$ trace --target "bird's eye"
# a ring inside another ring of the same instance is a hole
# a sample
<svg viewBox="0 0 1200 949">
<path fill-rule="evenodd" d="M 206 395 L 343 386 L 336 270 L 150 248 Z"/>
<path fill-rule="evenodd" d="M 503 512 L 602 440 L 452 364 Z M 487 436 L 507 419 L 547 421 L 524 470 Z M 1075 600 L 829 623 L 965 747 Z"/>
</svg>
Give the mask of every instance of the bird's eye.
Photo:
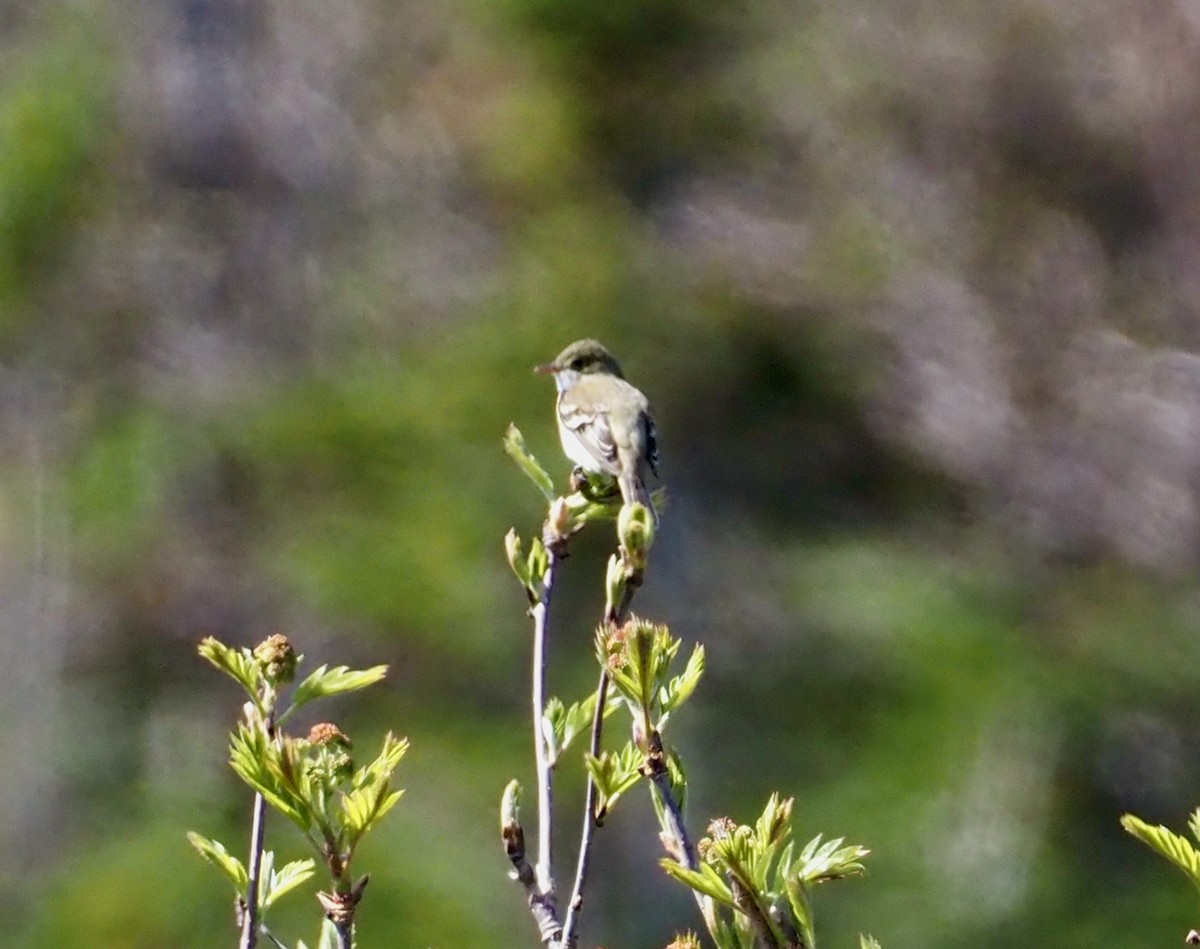
<svg viewBox="0 0 1200 949">
<path fill-rule="evenodd" d="M 573 370 L 578 371 L 582 369 L 584 365 L 584 360 L 580 357 L 576 357 L 569 363 L 569 368 Z"/>
</svg>

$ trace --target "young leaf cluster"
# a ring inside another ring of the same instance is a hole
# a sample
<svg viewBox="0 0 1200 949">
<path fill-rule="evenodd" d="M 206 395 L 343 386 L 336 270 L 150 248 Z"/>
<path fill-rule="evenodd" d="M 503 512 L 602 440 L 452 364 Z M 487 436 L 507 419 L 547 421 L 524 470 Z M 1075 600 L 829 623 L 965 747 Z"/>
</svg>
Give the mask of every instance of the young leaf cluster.
<svg viewBox="0 0 1200 949">
<path fill-rule="evenodd" d="M 597 697 L 594 691 L 581 701 L 566 706 L 556 697 L 551 697 L 545 704 L 542 722 L 543 733 L 547 742 L 550 768 L 556 766 L 561 756 L 579 735 L 586 734 L 593 720 Z M 621 696 L 610 693 L 606 697 L 604 712 L 605 720 L 622 705 Z"/>
<path fill-rule="evenodd" d="M 259 917 L 281 896 L 312 877 L 318 859 L 329 871 L 332 894 L 317 895 L 330 918 L 334 918 L 338 945 L 346 944 L 365 879 L 354 884 L 350 876 L 351 861 L 361 840 L 394 806 L 403 792 L 392 787 L 393 774 L 408 748 L 408 742 L 388 733 L 378 754 L 364 766 L 355 767 L 350 739 L 331 723 L 316 724 L 304 738 L 288 734 L 282 726 L 300 708 L 317 699 L 357 691 L 383 679 L 386 665 L 356 671 L 345 666 L 320 666 L 286 694 L 303 657 L 296 654 L 285 636 L 275 635 L 252 649 L 229 647 L 210 636 L 198 646 L 202 656 L 241 685 L 248 699 L 230 740 L 230 766 L 262 800 L 297 826 L 315 851 L 316 859 L 293 862 L 276 871 L 272 853 L 261 849 L 261 835 L 251 843 L 251 861 L 247 867 L 222 844 L 192 832 L 188 840 L 205 859 L 217 866 L 236 888 L 242 908 L 251 907 Z M 321 944 L 333 937 L 326 930 Z M 257 866 L 257 888 L 252 871 Z"/>
<path fill-rule="evenodd" d="M 1163 825 L 1151 826 L 1132 814 L 1127 813 L 1120 818 L 1122 828 L 1165 858 L 1180 870 L 1196 888 L 1200 891 L 1200 853 L 1187 838 L 1174 833 Z M 1200 842 L 1200 808 L 1191 814 L 1188 824 L 1193 836 Z"/>
<path fill-rule="evenodd" d="M 615 689 L 625 702 L 641 734 L 647 740 L 664 729 L 671 713 L 692 695 L 704 671 L 705 655 L 703 644 L 694 648 L 682 673 L 676 676 L 670 676 L 670 668 L 680 649 L 681 641 L 673 637 L 666 626 L 647 622 L 636 617 L 632 618 L 621 628 L 601 627 L 597 633 L 596 646 L 598 659 L 609 671 Z"/>
<path fill-rule="evenodd" d="M 274 870 L 274 853 L 266 850 L 262 856 L 258 895 L 259 905 L 265 912 L 283 895 L 310 879 L 315 874 L 315 860 L 309 859 L 289 862 L 278 870 Z M 188 832 L 187 839 L 202 857 L 215 866 L 229 879 L 239 897 L 243 897 L 248 888 L 248 873 L 241 861 L 227 851 L 223 845 L 194 832 Z"/>
<path fill-rule="evenodd" d="M 264 729 L 241 722 L 231 740 L 230 757 L 232 768 L 255 791 L 262 794 L 269 804 L 293 822 L 328 860 L 332 854 L 340 864 L 348 864 L 361 837 L 391 809 L 404 792 L 390 789 L 392 775 L 408 747 L 408 742 L 389 733 L 378 756 L 366 766 L 354 769 L 348 739 L 328 735 L 320 725 L 305 739 L 280 734 L 270 738 Z"/>
<path fill-rule="evenodd" d="M 683 791 L 682 770 L 674 755 L 663 747 L 662 732 L 672 711 L 680 706 L 694 691 L 704 668 L 704 646 L 696 645 L 683 672 L 675 677 L 669 674 L 682 642 L 671 636 L 667 627 L 631 617 L 623 626 L 600 626 L 596 638 L 597 659 L 610 677 L 612 688 L 607 700 L 612 707 L 624 705 L 631 715 L 634 738 L 618 751 L 586 756 L 585 764 L 598 792 L 594 818 L 600 823 L 619 798 L 644 776 L 668 775 L 676 798 L 681 801 Z"/>
<path fill-rule="evenodd" d="M 754 825 L 738 825 L 726 818 L 716 820 L 709 826 L 709 835 L 697 846 L 702 861 L 697 869 L 691 869 L 667 857 L 661 862 L 668 874 L 709 898 L 721 909 L 714 916 L 711 934 L 721 949 L 754 949 L 759 946 L 787 947 L 800 946 L 815 949 L 816 943 L 810 899 L 812 890 L 817 884 L 864 873 L 862 860 L 869 852 L 858 845 L 844 845 L 842 838 L 824 842 L 817 836 L 797 852 L 791 826 L 792 801 L 773 794 Z"/>
</svg>

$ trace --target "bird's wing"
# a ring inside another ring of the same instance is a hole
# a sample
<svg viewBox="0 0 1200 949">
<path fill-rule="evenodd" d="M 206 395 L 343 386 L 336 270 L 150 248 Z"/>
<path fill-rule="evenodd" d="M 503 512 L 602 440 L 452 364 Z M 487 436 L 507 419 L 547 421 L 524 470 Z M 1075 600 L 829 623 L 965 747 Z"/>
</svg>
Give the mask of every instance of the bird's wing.
<svg viewBox="0 0 1200 949">
<path fill-rule="evenodd" d="M 609 422 L 607 405 L 595 402 L 584 409 L 565 395 L 559 402 L 558 411 L 563 427 L 575 437 L 576 441 L 593 463 L 583 467 L 613 475 L 619 474 L 620 470 L 617 449 Z M 578 464 L 582 459 L 573 458 Z"/>
<path fill-rule="evenodd" d="M 642 418 L 645 426 L 646 449 L 645 454 L 646 460 L 651 470 L 657 478 L 658 475 L 658 462 L 659 458 L 656 429 L 652 418 L 647 414 L 643 414 Z"/>
</svg>

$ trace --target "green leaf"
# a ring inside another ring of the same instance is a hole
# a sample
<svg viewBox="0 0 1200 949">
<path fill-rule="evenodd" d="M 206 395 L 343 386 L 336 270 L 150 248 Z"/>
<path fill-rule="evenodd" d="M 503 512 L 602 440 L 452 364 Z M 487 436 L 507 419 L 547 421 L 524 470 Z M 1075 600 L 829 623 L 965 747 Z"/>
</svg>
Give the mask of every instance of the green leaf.
<svg viewBox="0 0 1200 949">
<path fill-rule="evenodd" d="M 197 833 L 189 831 L 186 836 L 190 844 L 199 852 L 202 857 L 222 871 L 230 881 L 239 895 L 245 897 L 248 886 L 248 874 L 243 864 L 237 858 L 230 854 L 224 846 L 217 841 L 206 838 Z"/>
<path fill-rule="evenodd" d="M 772 793 L 755 825 L 755 831 L 760 848 L 764 851 L 785 839 L 790 832 L 790 822 L 793 799 L 781 799 L 777 793 Z"/>
<path fill-rule="evenodd" d="M 863 874 L 865 869 L 861 862 L 871 851 L 858 845 L 842 846 L 844 838 L 838 838 L 821 844 L 821 835 L 817 835 L 805 846 L 800 855 L 795 873 L 802 882 L 808 885 L 812 885 L 836 879 Z"/>
<path fill-rule="evenodd" d="M 326 919 L 323 923 L 317 947 L 317 949 L 339 949 L 340 944 L 336 927 L 330 920 Z"/>
<path fill-rule="evenodd" d="M 524 587 L 529 587 L 530 581 L 528 566 L 525 560 L 522 541 L 514 529 L 510 528 L 504 539 L 506 558 L 515 576 Z"/>
<path fill-rule="evenodd" d="M 630 741 L 618 753 L 604 752 L 597 758 L 589 754 L 585 754 L 585 765 L 597 788 L 596 821 L 603 821 L 622 795 L 637 783 L 641 778 L 640 768 L 643 758 L 642 754 Z"/>
<path fill-rule="evenodd" d="M 860 949 L 881 949 L 881 944 L 872 936 L 865 934 L 860 934 Z"/>
<path fill-rule="evenodd" d="M 515 425 L 510 424 L 504 438 L 504 449 L 541 492 L 547 501 L 553 501 L 556 496 L 551 477 L 528 450 L 523 435 Z"/>
<path fill-rule="evenodd" d="M 261 903 L 263 910 L 269 909 L 279 898 L 311 878 L 315 872 L 315 861 L 311 859 L 290 862 L 278 871 L 263 875 L 264 882 Z"/>
<path fill-rule="evenodd" d="M 213 637 L 205 637 L 197 647 L 200 655 L 240 684 L 258 704 L 262 682 L 262 673 L 249 648 L 236 649 L 229 647 Z"/>
<path fill-rule="evenodd" d="M 359 690 L 383 680 L 388 668 L 385 664 L 362 670 L 352 670 L 345 666 L 339 666 L 332 668 L 322 665 L 302 681 L 296 688 L 291 697 L 291 704 L 287 711 L 280 717 L 280 721 L 289 716 L 303 705 L 316 698 Z"/>
<path fill-rule="evenodd" d="M 240 722 L 230 740 L 230 764 L 234 771 L 254 790 L 262 794 L 267 803 L 286 816 L 307 833 L 312 825 L 311 789 L 299 762 L 293 761 L 289 752 L 286 760 L 280 746 L 268 738 L 261 727 L 252 727 Z"/>
<path fill-rule="evenodd" d="M 664 715 L 679 707 L 692 695 L 705 669 L 705 650 L 703 645 L 698 644 L 693 651 L 682 674 L 669 680 L 663 692 L 661 705 Z"/>
<path fill-rule="evenodd" d="M 402 790 L 390 791 L 390 782 L 393 772 L 409 747 L 408 741 L 388 733 L 379 756 L 368 765 L 356 772 L 351 782 L 352 790 L 343 795 L 341 805 L 342 823 L 347 832 L 348 847 L 352 849 L 365 833 L 386 815 L 403 794 Z"/>
<path fill-rule="evenodd" d="M 407 739 L 397 739 L 390 731 L 385 737 L 380 754 L 370 763 L 357 771 L 352 781 L 352 786 L 356 789 L 364 787 L 381 779 L 390 777 L 410 747 Z"/>
<path fill-rule="evenodd" d="M 808 889 L 798 876 L 791 874 L 785 879 L 785 891 L 793 920 L 800 930 L 806 945 L 810 946 L 815 945 L 814 922 Z"/>
<path fill-rule="evenodd" d="M 545 726 L 553 731 L 552 752 L 550 756 L 550 766 L 556 765 L 557 761 L 579 735 L 590 733 L 597 694 L 593 692 L 582 700 L 565 708 L 559 699 L 552 697 L 547 701 L 544 718 Z M 605 720 L 622 706 L 622 697 L 611 689 L 607 694 L 604 714 Z"/>
<path fill-rule="evenodd" d="M 526 567 L 529 578 L 529 585 L 533 594 L 540 599 L 543 590 L 544 579 L 549 568 L 549 560 L 547 552 L 541 539 L 535 537 L 531 542 Z"/>
<path fill-rule="evenodd" d="M 1120 819 L 1122 827 L 1128 832 L 1167 859 L 1184 872 L 1194 885 L 1200 888 L 1200 856 L 1187 839 L 1174 833 L 1164 826 L 1152 827 L 1131 814 L 1125 814 Z"/>
<path fill-rule="evenodd" d="M 731 908 L 735 907 L 733 895 L 726 881 L 709 864 L 701 864 L 698 870 L 690 870 L 671 858 L 660 858 L 660 864 L 670 876 L 700 893 L 713 899 L 718 902 Z"/>
<path fill-rule="evenodd" d="M 563 749 L 562 740 L 565 729 L 565 710 L 561 700 L 551 696 L 545 703 L 541 722 L 542 734 L 545 740 L 549 768 L 555 766 Z"/>
<path fill-rule="evenodd" d="M 404 793 L 402 789 L 390 792 L 386 780 L 376 785 L 356 790 L 343 796 L 342 803 L 343 825 L 348 833 L 348 846 L 353 847 L 369 829 L 381 819 L 391 809 Z"/>
</svg>

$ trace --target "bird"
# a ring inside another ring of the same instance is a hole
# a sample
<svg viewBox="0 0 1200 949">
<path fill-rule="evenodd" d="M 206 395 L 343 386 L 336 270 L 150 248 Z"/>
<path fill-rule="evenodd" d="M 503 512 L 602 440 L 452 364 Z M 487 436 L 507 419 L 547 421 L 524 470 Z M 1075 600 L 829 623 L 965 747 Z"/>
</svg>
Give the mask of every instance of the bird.
<svg viewBox="0 0 1200 949">
<path fill-rule="evenodd" d="M 657 517 L 646 483 L 647 467 L 657 478 L 658 460 L 656 432 L 646 396 L 626 380 L 617 361 L 605 346 L 593 339 L 580 339 L 567 346 L 550 363 L 534 367 L 537 372 L 553 375 L 557 390 L 556 409 L 557 426 L 564 454 L 576 465 L 587 472 L 616 478 L 624 504 L 641 503 L 657 522 Z"/>
</svg>

